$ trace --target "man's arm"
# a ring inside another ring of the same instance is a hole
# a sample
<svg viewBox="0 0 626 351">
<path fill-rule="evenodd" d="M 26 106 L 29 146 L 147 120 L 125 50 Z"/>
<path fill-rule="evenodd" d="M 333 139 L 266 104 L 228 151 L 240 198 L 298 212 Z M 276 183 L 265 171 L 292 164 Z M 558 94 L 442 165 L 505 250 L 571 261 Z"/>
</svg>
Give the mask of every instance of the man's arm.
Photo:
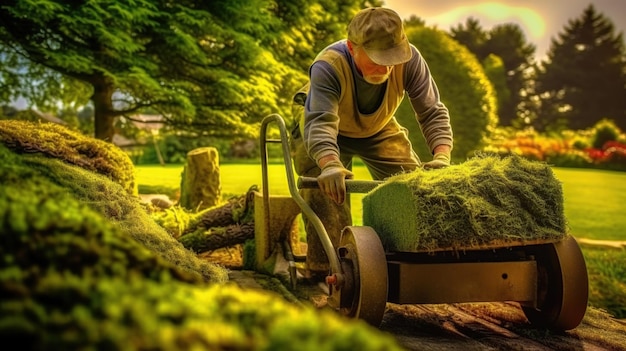
<svg viewBox="0 0 626 351">
<path fill-rule="evenodd" d="M 453 137 L 448 109 L 440 100 L 439 92 L 434 80 L 424 59 L 416 49 L 412 46 L 413 54 L 413 58 L 405 64 L 404 80 L 407 93 L 424 137 L 429 148 L 433 155 L 444 153 L 449 156 L 453 146 Z"/>
<path fill-rule="evenodd" d="M 311 66 L 310 71 L 310 88 L 305 107 L 304 128 L 304 141 L 305 147 L 310 157 L 317 162 L 318 165 L 321 169 L 327 161 L 334 159 L 339 160 L 339 148 L 337 144 L 337 140 L 339 120 L 338 111 L 339 98 L 341 91 L 340 84 L 336 77 L 332 68 L 326 62 L 318 61 Z"/>
<path fill-rule="evenodd" d="M 310 88 L 305 111 L 304 142 L 310 157 L 315 160 L 322 173 L 317 178 L 320 189 L 336 203 L 340 204 L 344 203 L 346 196 L 345 179 L 353 178 L 353 174 L 343 166 L 340 160 L 337 140 L 339 120 L 338 111 L 338 103 L 341 90 L 340 85 L 331 67 L 326 62 L 317 62 L 310 68 Z"/>
</svg>

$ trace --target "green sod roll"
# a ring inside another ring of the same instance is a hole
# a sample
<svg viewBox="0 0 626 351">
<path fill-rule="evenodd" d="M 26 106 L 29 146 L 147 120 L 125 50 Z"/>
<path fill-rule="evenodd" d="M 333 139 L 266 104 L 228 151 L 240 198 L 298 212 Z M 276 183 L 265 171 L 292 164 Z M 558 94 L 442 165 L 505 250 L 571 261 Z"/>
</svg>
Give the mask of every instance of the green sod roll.
<svg viewBox="0 0 626 351">
<path fill-rule="evenodd" d="M 380 237 L 385 250 L 392 252 L 410 252 L 433 251 L 445 249 L 468 249 L 495 246 L 504 246 L 539 240 L 559 240 L 567 235 L 567 226 L 564 214 L 562 186 L 548 165 L 542 162 L 530 161 L 518 156 L 503 157 L 480 155 L 460 164 L 437 170 L 418 169 L 412 172 L 393 176 L 363 197 L 363 225 L 372 227 Z"/>
</svg>

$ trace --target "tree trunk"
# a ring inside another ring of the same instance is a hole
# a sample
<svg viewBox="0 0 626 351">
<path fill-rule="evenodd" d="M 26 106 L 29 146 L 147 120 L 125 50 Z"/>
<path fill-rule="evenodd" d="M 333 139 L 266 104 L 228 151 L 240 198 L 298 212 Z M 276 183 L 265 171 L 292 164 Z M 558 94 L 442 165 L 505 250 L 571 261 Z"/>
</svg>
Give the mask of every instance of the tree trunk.
<svg viewBox="0 0 626 351">
<path fill-rule="evenodd" d="M 112 142 L 115 131 L 114 124 L 117 114 L 113 107 L 112 97 L 114 90 L 113 82 L 109 79 L 103 76 L 95 79 L 92 83 L 94 91 L 91 99 L 94 105 L 94 114 L 95 138 L 106 141 Z"/>
<path fill-rule="evenodd" d="M 180 204 L 183 208 L 194 211 L 200 211 L 215 206 L 220 202 L 221 194 L 221 185 L 219 169 L 219 155 L 217 149 L 212 147 L 196 148 L 187 154 L 187 163 L 184 168 L 181 181 L 181 189 Z"/>
</svg>

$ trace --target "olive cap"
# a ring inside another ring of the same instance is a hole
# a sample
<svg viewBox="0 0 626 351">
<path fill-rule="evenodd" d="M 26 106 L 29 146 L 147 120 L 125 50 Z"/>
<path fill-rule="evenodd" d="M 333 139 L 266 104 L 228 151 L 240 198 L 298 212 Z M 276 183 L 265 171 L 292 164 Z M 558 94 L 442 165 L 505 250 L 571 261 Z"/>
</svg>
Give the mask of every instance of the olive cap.
<svg viewBox="0 0 626 351">
<path fill-rule="evenodd" d="M 390 9 L 381 7 L 371 7 L 362 10 L 357 13 L 350 22 L 348 26 L 348 39 L 354 44 L 362 47 L 369 58 L 376 64 L 386 66 L 393 66 L 404 63 L 410 60 L 412 56 L 412 52 L 407 38 L 404 31 L 402 20 L 396 12 Z"/>
</svg>

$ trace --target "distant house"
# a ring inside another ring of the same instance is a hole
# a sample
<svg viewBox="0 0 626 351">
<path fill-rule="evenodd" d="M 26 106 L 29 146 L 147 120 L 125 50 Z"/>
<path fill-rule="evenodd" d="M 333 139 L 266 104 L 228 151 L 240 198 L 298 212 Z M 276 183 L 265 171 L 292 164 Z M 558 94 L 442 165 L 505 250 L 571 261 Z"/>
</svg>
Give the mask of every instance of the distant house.
<svg viewBox="0 0 626 351">
<path fill-rule="evenodd" d="M 130 117 L 128 120 L 139 129 L 150 132 L 152 136 L 156 136 L 161 128 L 164 126 L 163 120 L 163 116 L 159 115 L 138 114 Z M 117 132 L 113 137 L 112 143 L 122 148 L 126 148 L 138 146 L 142 146 L 148 143 L 153 142 L 154 138 L 150 138 L 153 140 L 138 140 L 129 138 Z"/>
<path fill-rule="evenodd" d="M 160 129 L 164 126 L 163 117 L 164 116 L 158 115 L 136 114 L 127 119 L 139 129 L 149 132 L 150 136 L 149 138 L 142 138 L 142 140 L 129 138 L 119 133 L 114 134 L 112 143 L 123 149 L 126 149 L 132 153 L 132 150 L 141 150 L 141 148 L 151 142 L 155 150 L 161 166 L 165 164 L 162 154 L 156 139 Z"/>
<path fill-rule="evenodd" d="M 159 130 L 164 126 L 163 117 L 159 115 L 138 114 L 133 116 L 128 120 L 138 128 L 150 132 L 153 136 L 157 135 Z M 130 138 L 118 132 L 115 133 L 113 137 L 112 143 L 121 148 L 130 148 L 143 146 L 149 143 L 153 143 L 154 138 L 150 138 L 150 140 L 139 140 Z M 32 108 L 30 111 L 43 120 L 63 125 L 67 125 L 67 123 L 61 119 L 50 113 L 45 113 Z"/>
<path fill-rule="evenodd" d="M 39 111 L 35 109 L 31 109 L 31 111 L 42 119 L 47 120 L 47 121 L 63 125 L 66 125 L 67 123 L 50 113 L 44 113 Z"/>
</svg>

